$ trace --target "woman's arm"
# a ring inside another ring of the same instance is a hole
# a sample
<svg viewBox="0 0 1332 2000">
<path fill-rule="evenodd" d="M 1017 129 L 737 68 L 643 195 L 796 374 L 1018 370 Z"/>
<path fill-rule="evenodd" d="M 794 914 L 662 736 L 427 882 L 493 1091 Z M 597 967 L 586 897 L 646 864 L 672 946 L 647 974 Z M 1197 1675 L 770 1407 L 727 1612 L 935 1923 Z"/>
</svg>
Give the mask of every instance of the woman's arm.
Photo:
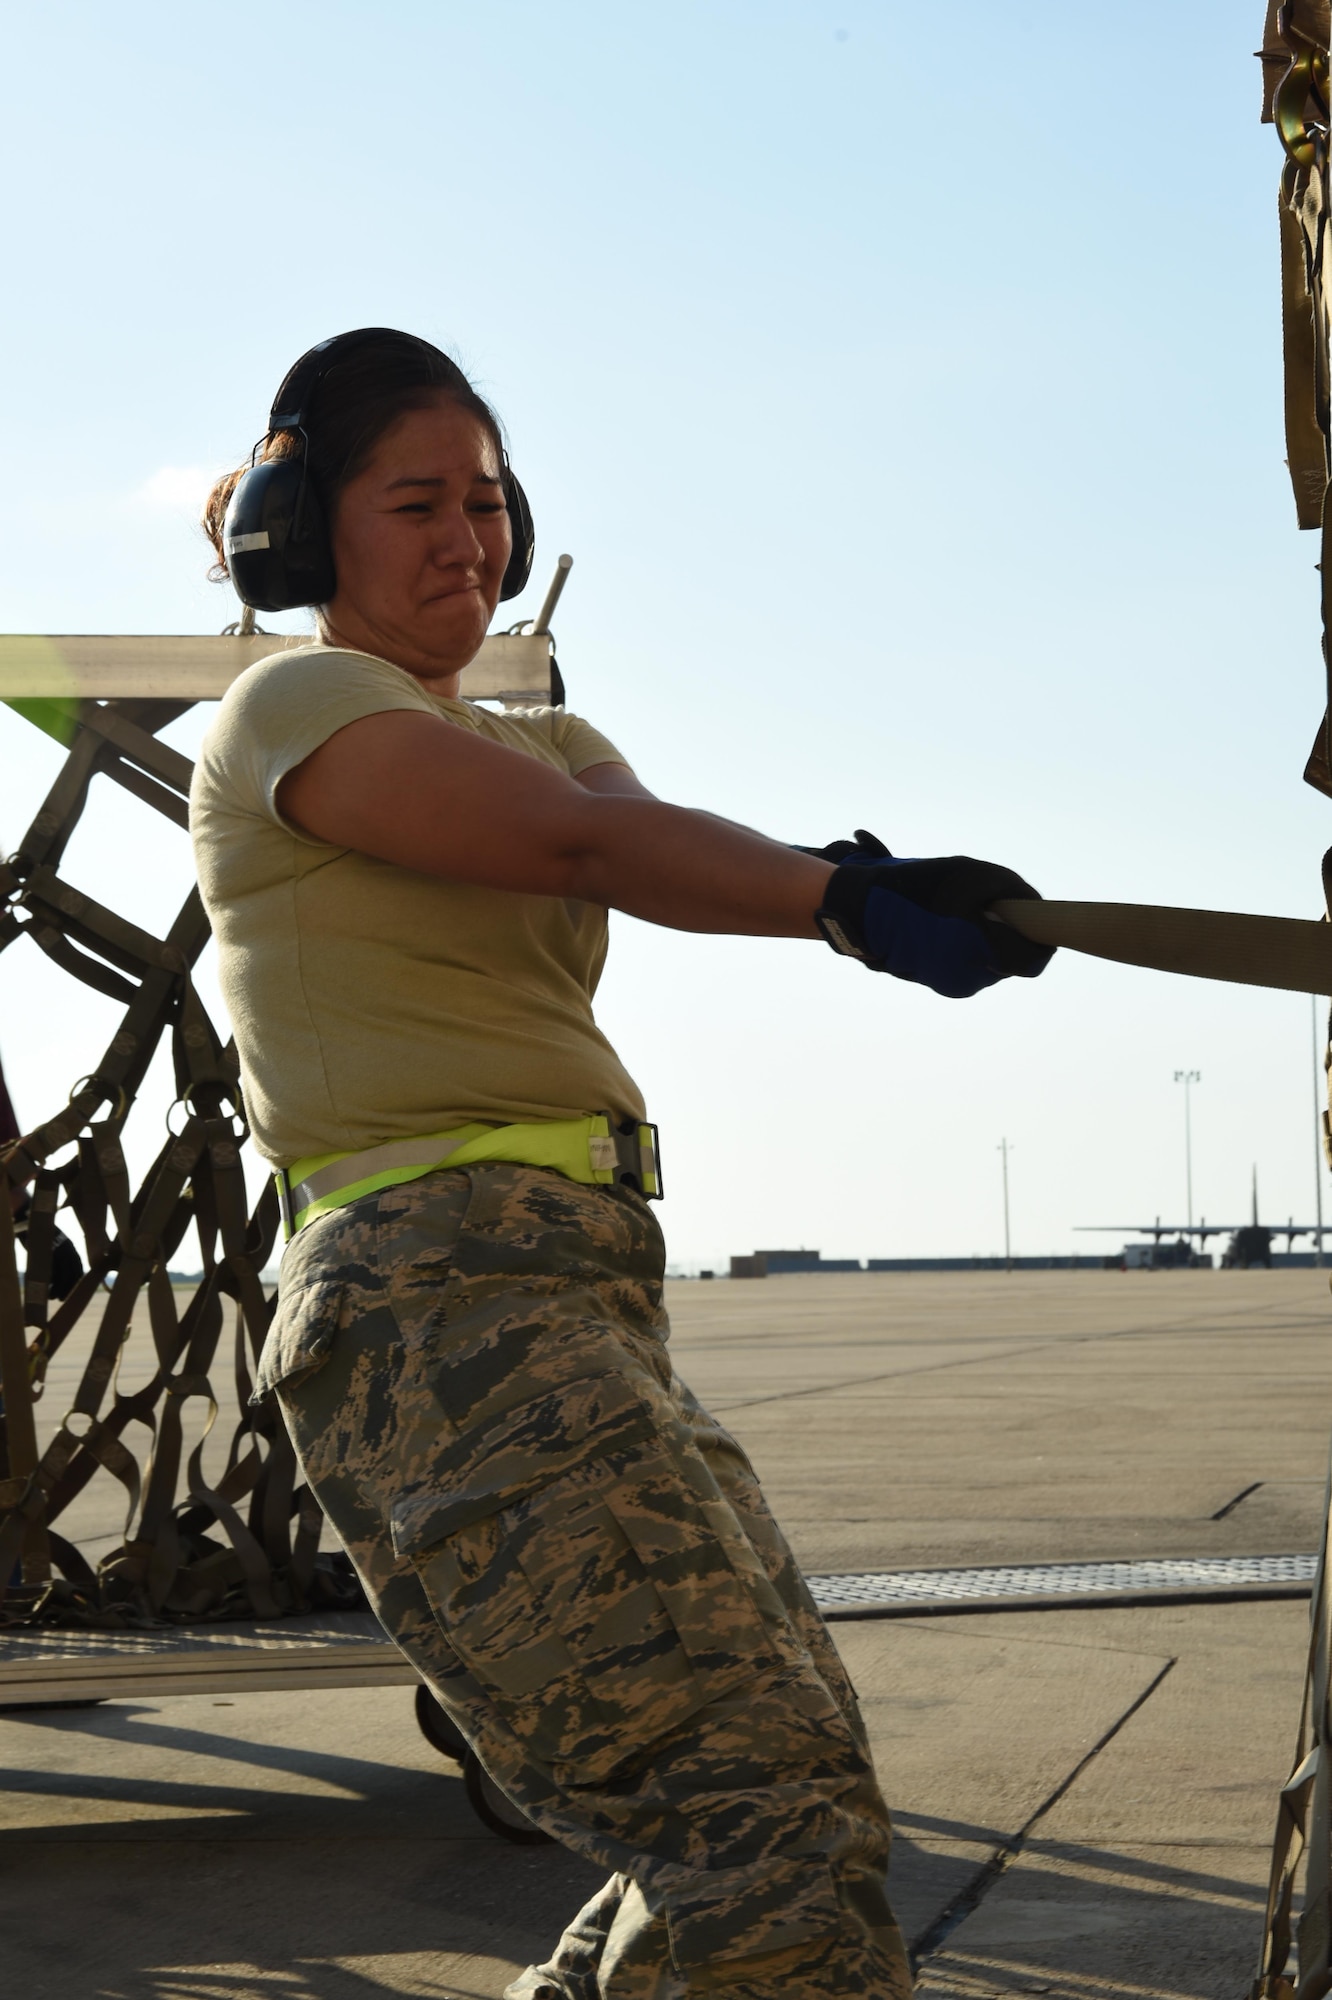
<svg viewBox="0 0 1332 2000">
<path fill-rule="evenodd" d="M 833 867 L 733 823 L 653 799 L 623 765 L 592 766 L 579 780 L 436 718 L 409 711 L 390 711 L 363 718 L 339 730 L 280 782 L 277 804 L 284 817 L 316 838 L 433 875 L 504 890 L 582 899 L 679 930 L 817 938 L 813 916 Z"/>
</svg>

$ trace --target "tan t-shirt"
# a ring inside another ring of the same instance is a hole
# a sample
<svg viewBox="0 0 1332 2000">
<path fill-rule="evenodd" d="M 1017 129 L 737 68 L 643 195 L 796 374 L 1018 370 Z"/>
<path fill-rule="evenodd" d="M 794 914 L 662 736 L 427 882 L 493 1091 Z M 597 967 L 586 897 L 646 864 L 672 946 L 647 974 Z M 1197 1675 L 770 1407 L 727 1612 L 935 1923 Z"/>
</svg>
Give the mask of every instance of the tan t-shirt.
<svg viewBox="0 0 1332 2000">
<path fill-rule="evenodd" d="M 568 1118 L 601 1111 L 642 1118 L 641 1095 L 593 1020 L 591 1002 L 607 952 L 607 912 L 585 903 L 458 884 L 315 840 L 281 819 L 274 800 L 279 781 L 336 731 L 359 718 L 391 709 L 430 713 L 570 774 L 623 757 L 588 723 L 554 708 L 498 716 L 465 701 L 434 698 L 406 671 L 370 655 L 313 645 L 262 661 L 244 673 L 227 692 L 201 750 L 191 794 L 191 827 L 201 891 L 219 943 L 221 984 L 241 1057 L 246 1106 L 258 1150 L 275 1164 L 440 1131 L 472 1121 L 503 1123 Z"/>
</svg>

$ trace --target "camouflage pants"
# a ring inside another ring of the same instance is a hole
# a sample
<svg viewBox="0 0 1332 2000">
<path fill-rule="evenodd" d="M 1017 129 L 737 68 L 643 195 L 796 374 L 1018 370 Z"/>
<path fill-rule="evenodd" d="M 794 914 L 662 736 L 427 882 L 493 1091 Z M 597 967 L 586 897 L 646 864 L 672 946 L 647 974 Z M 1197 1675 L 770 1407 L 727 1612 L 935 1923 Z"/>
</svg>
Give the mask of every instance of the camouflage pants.
<svg viewBox="0 0 1332 2000">
<path fill-rule="evenodd" d="M 276 1387 L 298 1455 L 388 1631 L 425 1678 L 502 1789 L 551 1835 L 615 1872 L 542 1967 L 531 1968 L 508 1989 L 514 2000 L 674 2000 L 710 1993 L 738 2000 L 904 1999 L 912 1984 L 883 1887 L 890 1833 L 853 1695 L 831 1642 L 741 1450 L 676 1379 L 667 1356 L 660 1231 L 645 1204 L 626 1190 L 581 1187 L 550 1171 L 493 1164 L 434 1173 L 318 1218 L 288 1247 L 259 1389 Z"/>
</svg>

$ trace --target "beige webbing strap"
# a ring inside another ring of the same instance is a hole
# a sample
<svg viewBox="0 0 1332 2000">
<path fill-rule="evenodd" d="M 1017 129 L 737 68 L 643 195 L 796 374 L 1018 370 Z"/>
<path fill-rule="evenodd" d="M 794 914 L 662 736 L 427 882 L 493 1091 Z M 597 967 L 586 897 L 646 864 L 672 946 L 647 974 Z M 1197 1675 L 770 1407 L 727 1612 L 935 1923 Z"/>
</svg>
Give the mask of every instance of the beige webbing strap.
<svg viewBox="0 0 1332 2000">
<path fill-rule="evenodd" d="M 1332 1484 L 1325 1502 L 1322 1549 L 1312 1602 L 1310 1643 L 1304 1695 L 1291 1774 L 1281 1791 L 1271 1865 L 1260 1967 L 1246 2000 L 1322 2000 L 1332 1989 L 1332 1850 L 1328 1839 L 1332 1821 L 1332 1765 L 1328 1752 L 1329 1725 L 1328 1700 L 1332 1652 L 1327 1567 L 1329 1518 Z M 1304 1909 L 1296 1927 L 1292 1922 L 1297 1875 L 1308 1846 Z M 1294 1927 L 1298 1935 L 1298 1976 L 1287 1971 Z"/>
<path fill-rule="evenodd" d="M 1322 528 L 1322 600 L 1325 667 L 1332 696 L 1332 490 L 1327 483 L 1332 412 L 1329 408 L 1327 257 L 1332 221 L 1327 140 L 1329 0 L 1269 0 L 1263 43 L 1265 121 L 1275 123 L 1285 156 L 1280 195 L 1282 301 L 1287 459 L 1301 528 Z M 1280 1796 L 1259 1969 L 1248 2000 L 1321 2000 L 1332 1991 L 1332 1741 L 1328 1704 L 1330 1665 L 1328 1568 L 1330 1484 L 1315 1591 L 1304 1698 L 1292 1772 Z M 1332 796 L 1332 699 L 1304 773 L 1307 783 Z M 1304 1911 L 1298 1925 L 1298 1971 L 1289 1970 L 1296 1875 L 1307 1853 Z M 1332 909 L 1331 854 L 1324 861 L 1324 880 Z"/>
<path fill-rule="evenodd" d="M 993 906 L 994 912 L 1032 941 L 1171 973 L 1322 995 L 1332 994 L 1332 923 L 1214 911 L 1108 903 L 1002 900 Z"/>
</svg>

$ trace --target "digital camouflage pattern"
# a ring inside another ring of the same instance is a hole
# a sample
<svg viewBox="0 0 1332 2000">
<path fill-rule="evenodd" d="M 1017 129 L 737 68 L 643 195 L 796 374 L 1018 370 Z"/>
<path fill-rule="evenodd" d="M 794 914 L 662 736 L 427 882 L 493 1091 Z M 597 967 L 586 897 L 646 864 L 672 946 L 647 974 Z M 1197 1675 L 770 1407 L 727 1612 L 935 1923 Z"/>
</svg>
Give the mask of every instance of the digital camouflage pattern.
<svg viewBox="0 0 1332 2000">
<path fill-rule="evenodd" d="M 498 1784 L 541 1828 L 614 1872 L 544 1966 L 531 1968 L 508 1989 L 513 2000 L 678 2000 L 710 1993 L 741 2000 L 902 1999 L 912 1986 L 883 1885 L 891 1837 L 852 1688 L 743 1452 L 675 1377 L 668 1357 L 661 1235 L 647 1206 L 631 1191 L 582 1187 L 549 1170 L 494 1164 L 438 1172 L 320 1217 L 288 1246 L 258 1389 L 276 1388 L 307 1477 L 343 1540 L 385 1628 L 422 1673 Z"/>
</svg>

